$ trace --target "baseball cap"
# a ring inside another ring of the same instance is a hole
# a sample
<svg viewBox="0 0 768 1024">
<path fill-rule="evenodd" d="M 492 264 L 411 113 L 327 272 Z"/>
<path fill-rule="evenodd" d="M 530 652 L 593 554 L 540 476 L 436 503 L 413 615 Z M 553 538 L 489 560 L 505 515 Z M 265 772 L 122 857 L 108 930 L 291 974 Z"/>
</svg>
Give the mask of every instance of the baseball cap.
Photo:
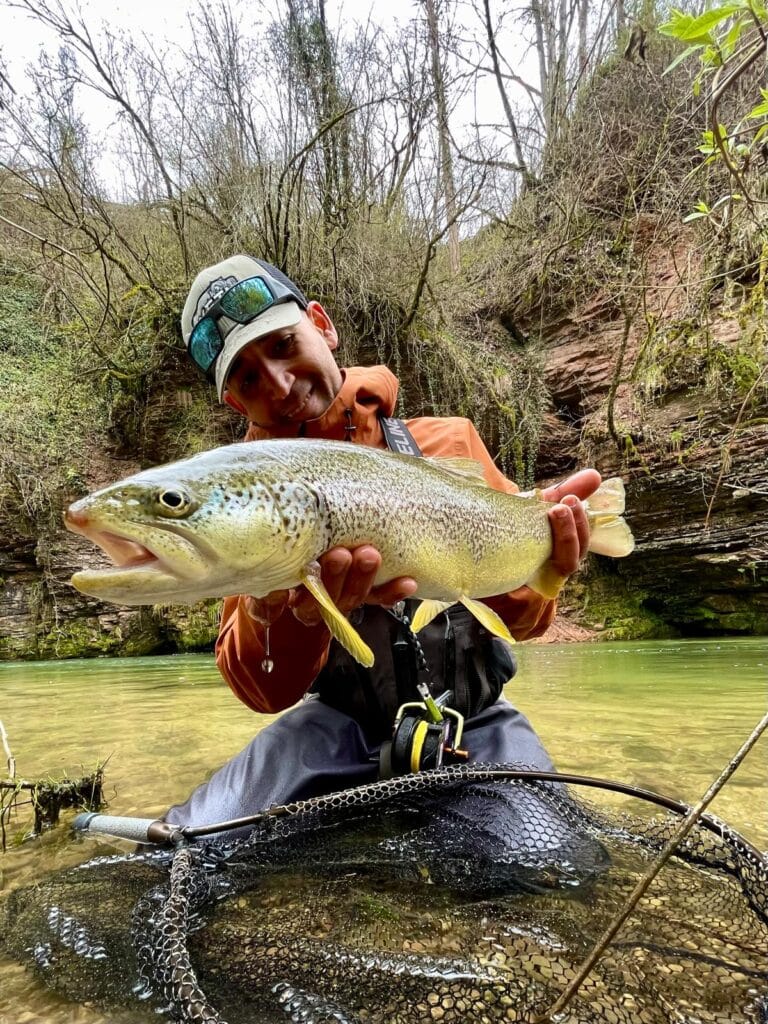
<svg viewBox="0 0 768 1024">
<path fill-rule="evenodd" d="M 252 342 L 274 331 L 298 324 L 308 304 L 306 296 L 283 272 L 269 262 L 245 255 L 239 254 L 204 269 L 194 279 L 182 313 L 182 333 L 188 353 L 199 368 L 216 383 L 218 398 L 222 400 L 228 376 L 240 352 Z"/>
</svg>

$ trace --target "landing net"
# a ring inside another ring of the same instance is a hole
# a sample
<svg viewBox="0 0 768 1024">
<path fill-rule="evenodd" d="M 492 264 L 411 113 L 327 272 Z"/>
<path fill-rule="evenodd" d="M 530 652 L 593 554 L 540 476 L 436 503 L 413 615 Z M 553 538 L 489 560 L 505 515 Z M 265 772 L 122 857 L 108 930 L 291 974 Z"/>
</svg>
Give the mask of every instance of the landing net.
<svg viewBox="0 0 768 1024">
<path fill-rule="evenodd" d="M 34 968 L 47 984 L 74 1001 L 136 1007 L 136 1020 L 157 1020 L 158 1009 L 175 1020 L 209 1024 L 401 1024 L 543 1020 L 641 876 L 680 824 L 680 816 L 640 801 L 586 792 L 560 783 L 498 779 L 500 770 L 522 766 L 471 766 L 420 773 L 292 805 L 285 814 L 261 820 L 247 839 L 190 845 L 170 854 L 101 858 L 11 895 L 2 921 L 6 951 Z M 768 1021 L 768 861 L 724 824 L 710 817 L 694 827 L 556 1021 L 566 1024 L 764 1024 Z"/>
</svg>

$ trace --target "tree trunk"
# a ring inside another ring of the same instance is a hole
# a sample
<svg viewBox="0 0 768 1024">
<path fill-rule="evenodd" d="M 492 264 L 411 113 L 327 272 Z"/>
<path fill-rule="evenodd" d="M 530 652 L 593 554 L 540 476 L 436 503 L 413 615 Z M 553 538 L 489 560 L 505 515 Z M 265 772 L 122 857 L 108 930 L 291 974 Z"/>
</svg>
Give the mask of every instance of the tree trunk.
<svg viewBox="0 0 768 1024">
<path fill-rule="evenodd" d="M 441 64 L 437 8 L 434 0 L 424 0 L 427 20 L 437 114 L 440 172 L 445 200 L 445 218 L 449 226 L 449 262 L 451 273 L 457 275 L 460 269 L 460 260 L 458 226 L 456 219 L 456 192 L 448 122 L 447 105 Z"/>
<path fill-rule="evenodd" d="M 523 192 L 529 182 L 530 174 L 524 157 L 517 124 L 504 86 L 490 11 L 490 0 L 483 0 L 485 25 L 490 53 L 496 82 L 512 137 L 517 162 L 523 178 Z"/>
</svg>

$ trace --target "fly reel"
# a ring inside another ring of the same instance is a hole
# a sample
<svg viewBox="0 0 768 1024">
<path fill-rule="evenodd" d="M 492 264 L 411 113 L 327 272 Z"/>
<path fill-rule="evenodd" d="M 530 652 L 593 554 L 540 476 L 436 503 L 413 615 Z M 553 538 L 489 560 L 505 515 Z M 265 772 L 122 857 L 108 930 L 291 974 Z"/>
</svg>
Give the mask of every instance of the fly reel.
<svg viewBox="0 0 768 1024">
<path fill-rule="evenodd" d="M 398 710 L 394 723 L 392 740 L 382 744 L 379 762 L 379 777 L 384 779 L 429 769 L 439 768 L 443 765 L 467 760 L 469 752 L 460 748 L 465 718 L 454 709 L 446 706 L 454 695 L 449 691 L 435 699 L 427 692 L 424 700 L 404 703 Z"/>
</svg>

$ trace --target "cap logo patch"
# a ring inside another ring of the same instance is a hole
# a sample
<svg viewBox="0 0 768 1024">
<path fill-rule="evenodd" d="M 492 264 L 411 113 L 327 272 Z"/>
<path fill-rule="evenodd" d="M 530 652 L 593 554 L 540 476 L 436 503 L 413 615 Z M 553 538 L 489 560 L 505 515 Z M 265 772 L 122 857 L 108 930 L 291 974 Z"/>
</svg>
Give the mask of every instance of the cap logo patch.
<svg viewBox="0 0 768 1024">
<path fill-rule="evenodd" d="M 192 321 L 193 328 L 206 315 L 208 311 L 219 298 L 240 280 L 235 276 L 231 275 L 230 276 L 217 278 L 207 286 L 198 299 Z"/>
</svg>

